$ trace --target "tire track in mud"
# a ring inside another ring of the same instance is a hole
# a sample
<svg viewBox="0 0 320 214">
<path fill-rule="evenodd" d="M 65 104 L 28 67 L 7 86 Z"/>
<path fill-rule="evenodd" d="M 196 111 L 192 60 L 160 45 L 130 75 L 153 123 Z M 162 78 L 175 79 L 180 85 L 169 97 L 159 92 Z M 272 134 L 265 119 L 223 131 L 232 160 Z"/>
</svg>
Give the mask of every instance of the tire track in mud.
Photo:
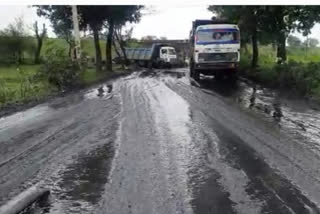
<svg viewBox="0 0 320 214">
<path fill-rule="evenodd" d="M 113 96 L 96 97 L 94 89 L 90 90 L 83 100 L 75 99 L 77 104 L 65 110 L 63 102 L 58 105 L 63 108 L 43 119 L 50 124 L 46 126 L 38 119 L 29 129 L 25 128 L 15 136 L 2 139 L 11 139 L 10 143 L 24 146 L 18 151 L 11 153 L 15 158 L 0 167 L 0 188 L 5 191 L 0 194 L 0 203 L 4 201 L 13 194 L 34 182 L 43 181 L 42 185 L 51 189 L 52 196 L 44 212 L 51 213 L 132 213 L 138 214 L 161 213 L 276 213 L 283 214 L 292 213 L 307 214 L 320 213 L 319 208 L 305 196 L 310 194 L 312 199 L 317 199 L 317 181 L 313 182 L 318 172 L 302 168 L 309 164 L 313 157 L 302 157 L 309 152 L 303 150 L 294 156 L 300 147 L 290 147 L 290 154 L 283 153 L 286 141 L 277 137 L 277 133 L 262 125 L 253 125 L 254 121 L 213 93 L 208 94 L 187 84 L 187 80 L 181 72 L 158 71 L 150 73 L 133 74 L 127 78 L 123 78 L 114 83 Z M 310 189 L 304 189 L 308 184 L 313 185 L 314 193 Z M 303 174 L 305 183 L 298 179 Z M 33 133 L 29 131 L 36 128 L 40 128 Z"/>
<path fill-rule="evenodd" d="M 81 176 L 81 171 L 78 172 L 72 169 L 78 166 L 78 170 L 88 162 L 90 166 L 90 157 L 97 157 L 97 161 L 109 163 L 113 156 L 112 149 L 104 148 L 104 144 L 113 149 L 113 144 L 117 127 L 117 122 L 119 115 L 119 104 L 116 97 L 107 100 L 102 98 L 98 98 L 92 99 L 85 99 L 79 105 L 75 105 L 67 108 L 61 108 L 58 113 L 54 113 L 55 119 L 45 120 L 49 129 L 40 122 L 35 122 L 26 132 L 32 132 L 33 129 L 36 134 L 20 132 L 21 137 L 15 136 L 11 138 L 11 144 L 21 144 L 28 148 L 13 157 L 1 167 L 0 180 L 0 187 L 1 191 L 0 198 L 2 204 L 14 195 L 36 182 L 40 182 L 42 186 L 45 186 L 52 190 L 52 196 L 54 199 L 49 207 L 53 207 L 49 213 L 69 213 L 69 211 L 62 209 L 57 211 L 57 206 L 63 205 L 71 209 L 78 210 L 81 214 L 81 208 L 77 203 L 72 204 L 74 200 L 72 198 L 63 203 L 58 196 L 64 197 L 63 195 L 71 195 L 82 185 L 74 185 L 69 189 L 64 186 L 70 176 L 67 172 L 71 172 L 75 182 L 88 178 Z M 83 201 L 90 199 L 90 195 L 97 195 L 97 193 L 90 192 L 90 188 L 83 192 L 82 197 Z M 94 182 L 95 177 L 91 176 L 92 182 L 98 184 L 93 187 L 97 190 L 97 185 L 103 187 L 106 181 Z M 110 155 L 109 156 L 100 158 L 101 156 L 99 151 Z M 100 174 L 107 177 L 108 169 L 106 173 L 103 169 Z M 89 167 L 87 172 L 96 171 L 94 167 Z M 23 123 L 18 125 L 24 127 Z M 37 130 L 38 126 L 42 131 Z M 44 134 L 40 134 L 37 138 L 39 132 Z M 45 138 L 41 139 L 42 135 Z M 29 144 L 32 146 L 25 146 Z"/>
<path fill-rule="evenodd" d="M 254 189 L 258 190 L 262 188 L 260 196 L 268 199 L 267 201 L 269 205 L 263 207 L 262 211 L 268 213 L 267 210 L 275 207 L 270 205 L 279 204 L 278 208 L 282 206 L 287 206 L 287 211 L 277 211 L 280 213 L 291 213 L 292 210 L 295 213 L 320 213 L 319 208 L 312 202 L 304 196 L 300 190 L 295 187 L 292 183 L 274 172 L 275 170 L 270 168 L 263 160 L 261 157 L 261 149 L 256 152 L 247 146 L 247 144 L 242 142 L 239 138 L 238 140 L 224 140 L 229 143 L 224 145 L 232 145 L 238 148 L 243 148 L 242 150 L 244 155 L 239 155 L 233 154 L 230 159 L 233 160 L 238 159 L 238 163 L 244 162 L 249 155 L 256 154 L 251 158 L 247 158 L 254 162 L 258 162 L 259 164 L 250 168 L 250 162 L 247 161 L 248 166 L 244 165 L 241 165 L 242 170 L 247 173 L 251 181 L 252 179 L 256 185 Z M 204 114 L 204 118 L 209 118 L 213 115 L 216 115 L 209 121 L 215 121 L 215 123 L 220 124 L 221 116 L 217 117 L 216 113 L 225 103 L 220 101 L 216 103 L 209 101 L 218 99 L 216 98 L 204 97 L 198 94 L 202 93 L 195 88 L 175 81 L 171 81 L 166 84 L 187 100 L 188 100 L 191 106 Z M 229 132 L 227 135 L 234 136 L 234 129 L 230 130 L 223 127 L 224 131 L 220 131 L 220 135 L 224 136 Z M 208 127 L 216 127 L 214 131 L 219 132 L 223 126 L 229 126 L 230 122 L 224 121 L 220 128 L 212 124 Z M 264 169 L 258 173 L 253 173 L 252 170 L 258 167 L 258 166 Z M 208 110 L 207 106 L 211 106 L 216 110 Z M 232 151 L 232 146 L 227 150 Z M 280 185 L 274 185 L 277 181 Z M 294 163 L 288 162 L 289 166 Z M 311 191 L 308 195 L 311 193 L 311 195 L 315 193 Z M 229 112 L 232 107 L 228 107 Z M 226 113 L 222 112 L 220 114 L 224 115 Z M 272 157 L 276 157 L 275 153 Z M 228 116 L 232 118 L 232 115 Z M 239 133 L 237 129 L 236 133 Z M 257 143 L 262 139 L 258 140 Z M 288 189 L 291 191 L 286 191 Z M 317 199 L 316 197 L 312 199 Z M 276 182 L 272 183 L 272 181 Z"/>
</svg>

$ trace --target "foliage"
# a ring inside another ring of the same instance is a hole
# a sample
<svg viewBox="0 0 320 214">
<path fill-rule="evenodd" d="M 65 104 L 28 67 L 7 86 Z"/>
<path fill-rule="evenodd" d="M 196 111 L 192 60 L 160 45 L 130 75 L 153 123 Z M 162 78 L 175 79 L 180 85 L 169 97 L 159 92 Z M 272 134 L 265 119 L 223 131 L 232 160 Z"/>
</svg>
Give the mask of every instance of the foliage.
<svg viewBox="0 0 320 214">
<path fill-rule="evenodd" d="M 43 17 L 49 19 L 52 25 L 54 32 L 57 36 L 59 38 L 60 38 L 64 39 L 67 43 L 69 47 L 68 48 L 68 56 L 71 57 L 71 51 L 75 44 L 74 45 L 74 40 L 72 34 L 72 30 L 73 26 L 71 12 L 71 7 L 65 6 L 52 5 L 48 6 L 42 5 L 40 6 L 38 5 L 33 7 L 37 7 L 37 12 L 38 16 Z"/>
<path fill-rule="evenodd" d="M 143 6 L 135 5 L 127 5 L 123 6 L 115 5 L 110 5 L 106 6 L 78 6 L 78 11 L 80 18 L 80 29 L 85 31 L 88 27 L 93 31 L 94 39 L 97 70 L 101 70 L 102 58 L 100 43 L 100 33 L 103 27 L 107 27 L 106 59 L 107 63 L 107 69 L 110 70 L 112 69 L 111 64 L 112 55 L 111 51 L 111 47 L 113 36 L 113 31 L 115 26 L 119 27 L 125 25 L 126 22 L 136 22 L 140 20 L 141 15 L 140 10 Z M 43 16 L 49 19 L 53 25 L 55 32 L 59 35 L 65 38 L 69 38 L 72 27 L 72 18 L 71 8 L 68 6 L 34 6 L 37 7 L 37 12 L 39 16 Z"/>
<path fill-rule="evenodd" d="M 218 16 L 239 24 L 241 30 L 242 42 L 247 42 L 251 40 L 253 51 L 252 63 L 253 68 L 258 54 L 256 38 L 256 33 L 260 44 L 273 44 L 277 45 L 277 57 L 280 59 L 279 62 L 283 62 L 287 60 L 286 47 L 286 39 L 289 34 L 290 33 L 296 30 L 306 35 L 310 34 L 310 29 L 313 27 L 315 23 L 320 21 L 320 6 L 265 6 L 261 5 L 259 6 L 209 6 L 209 10 L 218 14 Z"/>
<path fill-rule="evenodd" d="M 303 43 L 304 46 L 307 47 L 316 47 L 319 43 L 319 41 L 317 39 L 313 38 L 307 38 Z"/>
<path fill-rule="evenodd" d="M 287 44 L 288 42 L 289 47 L 296 47 L 296 48 L 301 46 L 302 42 L 301 41 L 298 37 L 291 35 L 289 35 L 287 39 Z"/>
<path fill-rule="evenodd" d="M 26 100 L 33 99 L 37 99 L 49 93 L 49 89 L 50 90 L 45 82 L 37 78 L 35 74 L 39 66 L 37 65 L 20 65 L 16 66 L 0 66 L 0 106 L 7 103 Z"/>
<path fill-rule="evenodd" d="M 71 89 L 80 85 L 79 76 L 80 72 L 80 68 L 76 62 L 71 60 L 66 54 L 64 49 L 55 46 L 51 46 L 51 47 L 47 49 L 44 58 L 44 62 L 43 66 L 39 69 L 39 76 L 46 79 L 51 84 L 57 87 L 61 91 L 67 90 Z"/>
<path fill-rule="evenodd" d="M 131 23 L 140 21 L 141 15 L 142 17 L 141 10 L 144 7 L 140 5 L 127 5 L 125 6 L 106 6 L 109 8 L 105 8 L 108 10 L 107 25 L 108 32 L 107 36 L 106 51 L 106 63 L 107 61 L 106 68 L 107 70 L 112 71 L 112 61 L 111 46 L 113 38 L 114 33 L 114 29 L 117 28 L 119 29 L 123 27 L 127 22 Z M 120 42 L 120 47 L 121 47 L 123 54 L 124 52 L 124 48 Z"/>
<path fill-rule="evenodd" d="M 34 40 L 28 33 L 27 28 L 24 23 L 22 18 L 20 17 L 21 18 L 16 18 L 14 22 L 8 25 L 4 30 L 0 31 L 0 47 L 1 57 L 3 62 L 12 63 L 16 62 L 19 63 L 23 63 L 24 53 L 26 53 L 33 56 L 34 54 L 35 44 Z"/>
<path fill-rule="evenodd" d="M 37 47 L 35 53 L 35 58 L 34 62 L 37 64 L 41 63 L 40 62 L 40 56 L 43 43 L 44 40 L 47 35 L 47 30 L 45 24 L 43 24 L 42 32 L 40 34 L 38 26 L 38 22 L 36 21 L 34 24 L 34 30 L 37 42 Z"/>
<path fill-rule="evenodd" d="M 305 50 L 302 48 L 293 48 L 289 47 L 288 52 L 288 56 L 289 60 L 288 63 L 280 64 L 275 63 L 274 58 L 276 51 L 270 46 L 262 46 L 259 48 L 261 53 L 259 63 L 260 66 L 254 70 L 250 69 L 250 53 L 247 53 L 243 50 L 241 50 L 241 55 L 240 70 L 247 76 L 261 82 L 274 87 L 283 88 L 294 91 L 303 95 L 310 96 L 315 96 L 320 99 L 320 48 L 310 48 L 310 54 L 305 57 Z"/>
</svg>

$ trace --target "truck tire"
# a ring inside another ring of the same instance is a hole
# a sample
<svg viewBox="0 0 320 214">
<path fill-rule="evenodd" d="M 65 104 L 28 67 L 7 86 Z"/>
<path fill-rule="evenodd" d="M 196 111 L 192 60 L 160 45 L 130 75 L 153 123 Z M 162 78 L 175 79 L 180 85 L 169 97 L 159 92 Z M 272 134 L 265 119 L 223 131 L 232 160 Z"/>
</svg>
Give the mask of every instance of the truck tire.
<svg viewBox="0 0 320 214">
<path fill-rule="evenodd" d="M 159 61 L 158 64 L 158 68 L 161 69 L 165 68 L 165 63 L 163 61 Z"/>
<path fill-rule="evenodd" d="M 221 81 L 224 80 L 224 74 L 220 72 L 217 72 L 214 76 L 214 77 L 217 81 Z"/>
<path fill-rule="evenodd" d="M 149 61 L 147 64 L 147 66 L 148 70 L 152 70 L 153 65 L 152 67 L 153 64 L 152 61 Z"/>
<path fill-rule="evenodd" d="M 198 80 L 200 79 L 200 75 L 199 71 L 196 71 L 194 62 L 192 61 L 190 61 L 190 67 L 189 65 L 190 69 L 190 78 L 191 76 L 194 80 Z"/>
<path fill-rule="evenodd" d="M 193 64 L 190 60 L 189 69 L 190 78 L 191 77 L 193 77 L 194 67 L 193 68 Z"/>
<path fill-rule="evenodd" d="M 200 79 L 200 72 L 198 70 L 194 69 L 193 68 L 194 72 L 193 70 L 193 76 L 194 80 L 199 81 Z"/>
<path fill-rule="evenodd" d="M 227 77 L 228 81 L 229 81 L 233 82 L 237 80 L 237 71 L 235 70 L 231 70 L 230 72 L 229 70 Z"/>
</svg>

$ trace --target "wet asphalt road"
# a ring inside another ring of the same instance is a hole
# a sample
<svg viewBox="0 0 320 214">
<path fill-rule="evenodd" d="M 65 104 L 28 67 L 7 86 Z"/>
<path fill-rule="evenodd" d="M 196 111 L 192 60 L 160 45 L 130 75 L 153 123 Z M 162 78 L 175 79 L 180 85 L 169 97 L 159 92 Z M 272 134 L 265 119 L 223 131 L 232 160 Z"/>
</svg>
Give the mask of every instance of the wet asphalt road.
<svg viewBox="0 0 320 214">
<path fill-rule="evenodd" d="M 320 213 L 320 111 L 318 106 L 264 88 L 242 79 L 235 82 L 219 82 L 205 76 L 198 84 L 188 78 L 187 69 L 159 70 L 152 72 L 136 72 L 130 75 L 78 93 L 59 98 L 27 110 L 0 119 L 0 206 L 16 195 L 36 183 L 51 190 L 51 195 L 48 200 L 30 207 L 25 213 L 130 213 L 136 214 L 165 213 L 225 214 L 234 213 L 264 213 L 287 214 Z"/>
</svg>

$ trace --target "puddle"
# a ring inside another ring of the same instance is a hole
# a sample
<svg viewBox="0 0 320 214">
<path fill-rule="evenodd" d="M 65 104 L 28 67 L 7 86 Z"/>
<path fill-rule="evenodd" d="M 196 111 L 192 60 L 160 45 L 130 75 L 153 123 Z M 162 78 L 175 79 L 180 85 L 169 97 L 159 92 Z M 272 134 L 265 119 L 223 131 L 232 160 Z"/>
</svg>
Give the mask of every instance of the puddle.
<svg viewBox="0 0 320 214">
<path fill-rule="evenodd" d="M 0 132 L 3 131 L 8 128 L 14 126 L 27 122 L 30 122 L 35 121 L 42 117 L 43 115 L 47 115 L 54 110 L 47 105 L 39 105 L 37 106 L 32 108 L 25 111 L 19 112 L 12 115 L 0 118 Z"/>
<path fill-rule="evenodd" d="M 54 178 L 52 178 L 52 182 L 49 186 L 51 193 L 48 199 L 39 203 L 34 204 L 26 210 L 23 214 L 27 214 L 48 213 L 52 214 L 75 213 L 91 213 L 95 205 L 97 205 L 103 193 L 105 185 L 109 179 L 109 173 L 114 152 L 113 142 L 110 142 L 87 153 L 81 153 L 79 156 L 75 157 L 75 161 L 64 169 Z"/>
<path fill-rule="evenodd" d="M 200 82 L 200 86 L 204 92 L 209 91 L 215 92 L 230 100 L 230 99 L 236 102 L 243 108 L 255 112 L 262 117 L 275 124 L 283 131 L 287 132 L 294 136 L 297 140 L 303 138 L 300 143 L 303 143 L 315 152 L 320 155 L 320 111 L 315 108 L 316 104 L 309 103 L 302 98 L 294 97 L 293 95 L 289 96 L 289 94 L 280 94 L 278 91 L 262 87 L 253 83 L 249 83 L 243 80 L 240 80 L 236 82 L 224 82 L 226 81 L 218 82 L 211 78 L 205 78 Z"/>
<path fill-rule="evenodd" d="M 104 98 L 109 98 L 110 93 L 112 93 L 113 89 L 113 84 L 105 84 L 95 88 L 91 89 L 84 94 L 84 97 L 87 99 Z"/>
</svg>

